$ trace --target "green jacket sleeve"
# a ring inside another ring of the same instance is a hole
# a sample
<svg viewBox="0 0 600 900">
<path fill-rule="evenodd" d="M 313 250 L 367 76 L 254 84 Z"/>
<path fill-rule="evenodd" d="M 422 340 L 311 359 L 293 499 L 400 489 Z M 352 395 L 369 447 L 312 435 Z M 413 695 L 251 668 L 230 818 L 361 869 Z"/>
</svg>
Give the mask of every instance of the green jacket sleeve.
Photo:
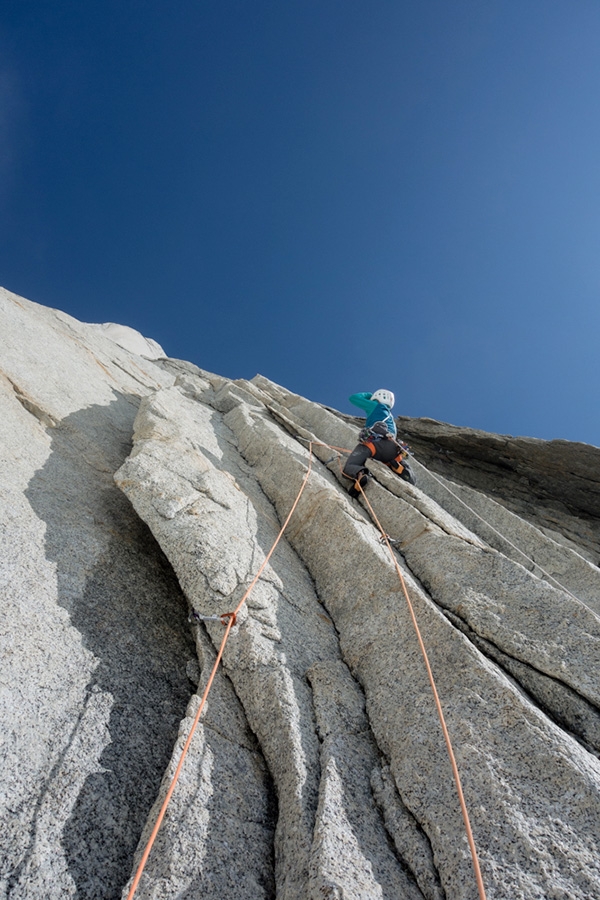
<svg viewBox="0 0 600 900">
<path fill-rule="evenodd" d="M 372 395 L 371 392 L 360 392 L 354 394 L 349 397 L 349 401 L 354 405 L 365 411 L 368 415 L 378 406 L 377 402 L 370 399 Z"/>
</svg>

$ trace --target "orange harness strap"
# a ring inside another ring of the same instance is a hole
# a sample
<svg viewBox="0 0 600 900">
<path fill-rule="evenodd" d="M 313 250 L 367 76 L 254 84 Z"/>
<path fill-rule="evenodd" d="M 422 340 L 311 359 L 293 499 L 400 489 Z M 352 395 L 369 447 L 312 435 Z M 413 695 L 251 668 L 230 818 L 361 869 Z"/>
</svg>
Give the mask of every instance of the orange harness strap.
<svg viewBox="0 0 600 900">
<path fill-rule="evenodd" d="M 371 456 L 374 457 L 376 453 L 376 449 L 375 444 L 371 441 L 361 441 L 361 443 L 369 449 L 371 453 Z"/>
<path fill-rule="evenodd" d="M 406 456 L 402 453 L 386 464 L 389 468 L 397 474 L 401 474 L 404 470 L 403 460 Z"/>
</svg>

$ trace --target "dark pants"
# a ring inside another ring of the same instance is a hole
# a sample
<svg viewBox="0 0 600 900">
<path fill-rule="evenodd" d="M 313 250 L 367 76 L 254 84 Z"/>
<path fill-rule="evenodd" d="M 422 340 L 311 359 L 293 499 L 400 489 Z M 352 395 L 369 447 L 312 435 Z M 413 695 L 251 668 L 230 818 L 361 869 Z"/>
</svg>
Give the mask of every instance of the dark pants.
<svg viewBox="0 0 600 900">
<path fill-rule="evenodd" d="M 389 466 L 392 470 L 411 483 L 415 483 L 414 477 L 405 460 L 401 460 L 401 452 L 396 442 L 389 439 L 382 439 L 369 445 L 360 443 L 354 449 L 348 458 L 343 470 L 343 474 L 354 480 L 360 471 L 364 469 L 368 459 L 374 459 L 380 461 Z M 375 449 L 374 454 L 371 448 Z"/>
</svg>

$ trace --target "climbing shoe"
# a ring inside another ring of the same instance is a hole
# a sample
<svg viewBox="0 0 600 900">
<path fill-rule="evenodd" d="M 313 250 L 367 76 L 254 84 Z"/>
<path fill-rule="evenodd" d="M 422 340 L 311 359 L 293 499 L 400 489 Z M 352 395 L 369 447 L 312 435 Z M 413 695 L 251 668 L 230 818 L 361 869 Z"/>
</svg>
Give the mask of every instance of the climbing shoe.
<svg viewBox="0 0 600 900">
<path fill-rule="evenodd" d="M 391 470 L 401 478 L 412 484 L 416 484 L 416 480 L 413 474 L 403 456 L 399 456 L 387 465 Z"/>
<path fill-rule="evenodd" d="M 405 462 L 402 466 L 402 471 L 398 471 L 397 473 L 399 477 L 413 485 L 416 484 L 416 479 L 413 473 Z"/>
<path fill-rule="evenodd" d="M 360 497 L 361 488 L 366 488 L 370 474 L 367 469 L 362 469 L 357 474 L 356 479 L 353 485 L 349 490 L 349 495 L 354 498 Z"/>
</svg>

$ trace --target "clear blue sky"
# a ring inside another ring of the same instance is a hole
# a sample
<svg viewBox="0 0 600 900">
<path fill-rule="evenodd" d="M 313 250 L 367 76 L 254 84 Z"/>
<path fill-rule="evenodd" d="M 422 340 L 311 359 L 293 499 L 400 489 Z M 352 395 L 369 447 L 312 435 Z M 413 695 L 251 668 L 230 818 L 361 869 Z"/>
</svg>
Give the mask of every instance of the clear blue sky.
<svg viewBox="0 0 600 900">
<path fill-rule="evenodd" d="M 596 0 L 192 0 L 4 0 L 0 12 L 0 284 L 30 299 L 64 310 L 85 321 L 118 321 L 158 340 L 168 353 L 229 377 L 250 377 L 258 371 L 298 393 L 349 412 L 348 394 L 387 386 L 397 393 L 396 413 L 429 417 L 497 432 L 600 443 L 599 395 L 600 273 L 600 3 Z"/>
</svg>

